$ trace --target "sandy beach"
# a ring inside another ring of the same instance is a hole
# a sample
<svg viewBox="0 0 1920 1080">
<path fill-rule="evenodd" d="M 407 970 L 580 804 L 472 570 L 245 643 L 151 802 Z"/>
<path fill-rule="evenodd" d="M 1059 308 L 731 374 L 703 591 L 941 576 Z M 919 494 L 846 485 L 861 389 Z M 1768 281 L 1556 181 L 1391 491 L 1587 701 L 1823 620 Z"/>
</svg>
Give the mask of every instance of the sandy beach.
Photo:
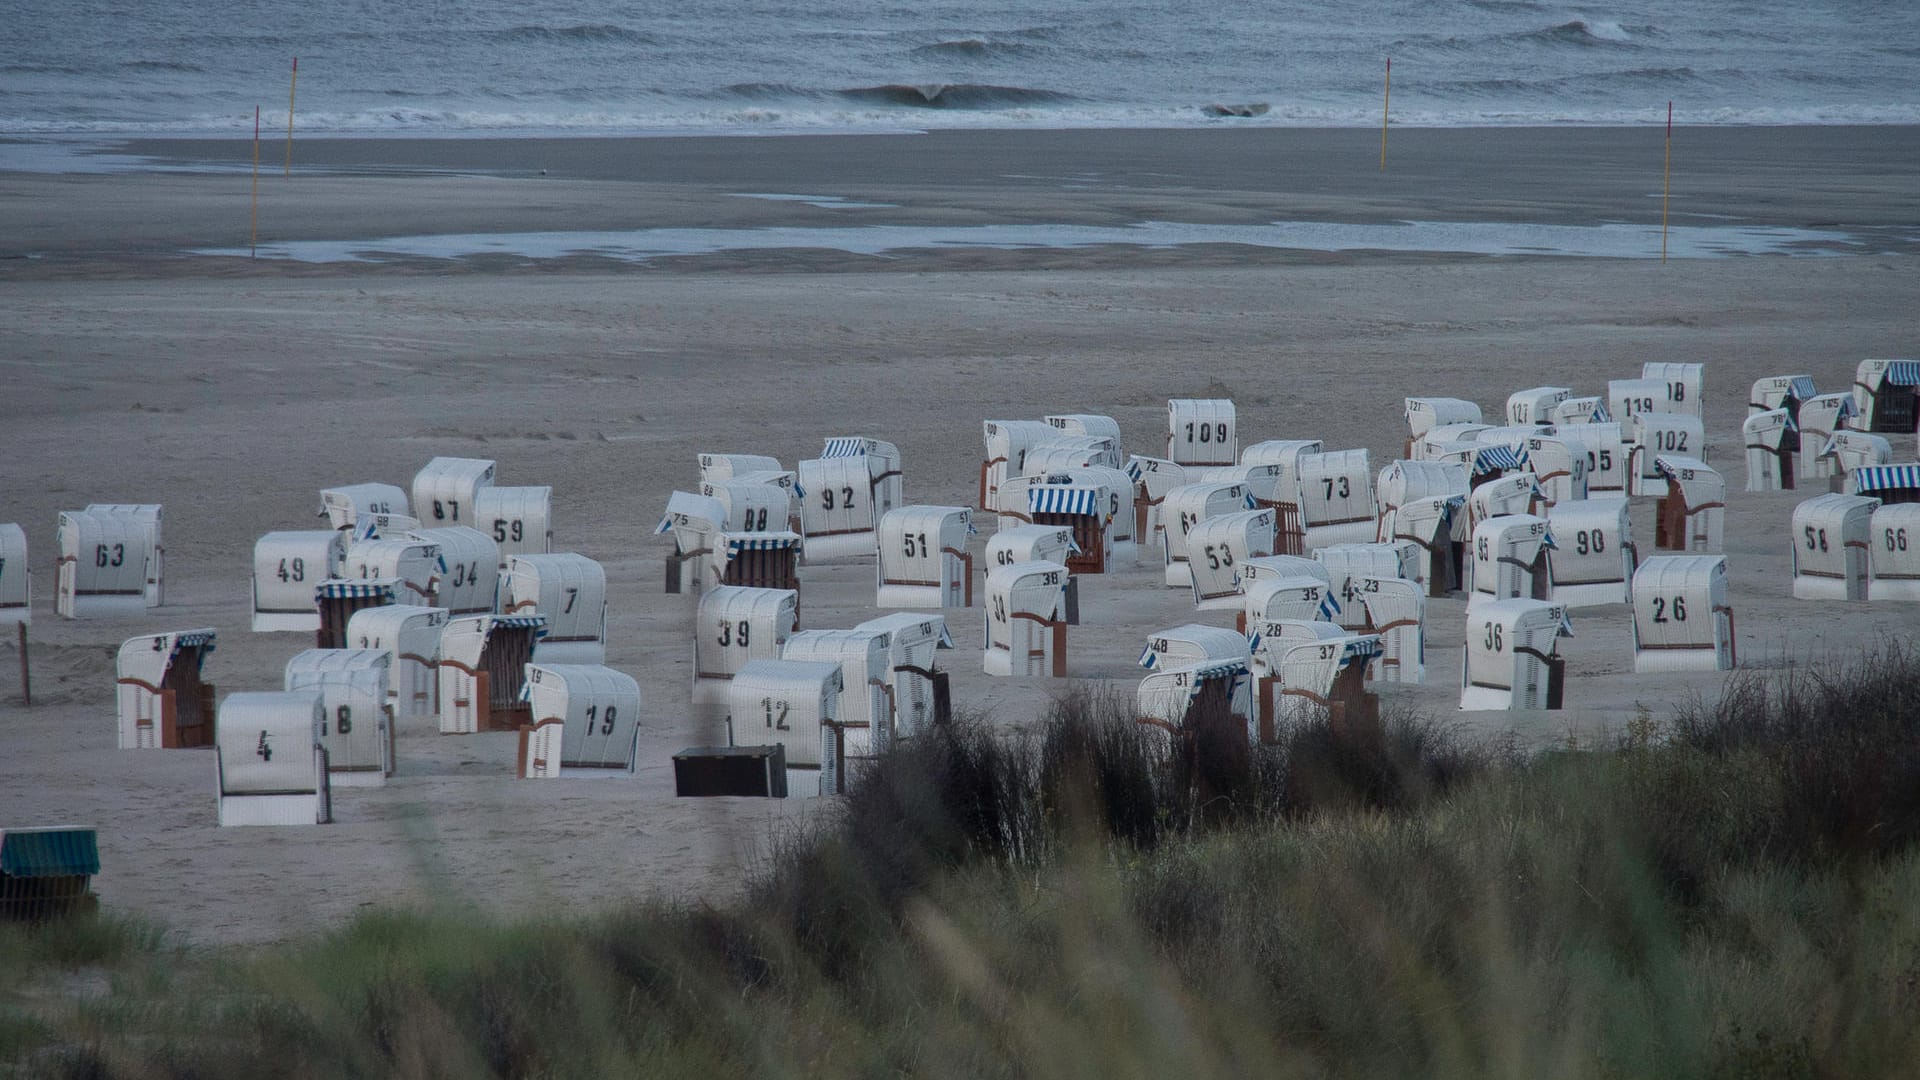
<svg viewBox="0 0 1920 1080">
<path fill-rule="evenodd" d="M 759 138 L 296 140 L 290 178 L 270 142 L 259 183 L 263 246 L 462 234 L 506 235 L 495 252 L 437 259 L 419 251 L 342 261 L 190 253 L 248 247 L 251 145 L 236 141 L 0 145 L 0 518 L 27 529 L 34 573 L 33 708 L 22 708 L 12 648 L 0 648 L 0 826 L 77 822 L 100 829 L 102 900 L 212 945 L 290 938 L 387 903 L 465 903 L 508 913 L 571 912 L 637 895 L 720 896 L 807 805 L 673 798 L 670 754 L 718 734 L 689 716 L 690 599 L 662 594 L 665 541 L 651 535 L 670 491 L 695 484 L 702 450 L 815 457 L 825 436 L 866 433 L 901 446 L 909 502 L 971 503 L 984 421 L 1078 410 L 1115 416 L 1132 452 L 1159 453 L 1169 396 L 1234 398 L 1243 442 L 1303 436 L 1370 450 L 1377 468 L 1401 455 L 1404 395 L 1463 396 L 1496 413 L 1510 391 L 1545 383 L 1594 394 L 1653 359 L 1707 363 L 1709 459 L 1729 480 L 1726 541 L 1743 668 L 1770 668 L 1912 638 L 1920 607 L 1795 601 L 1789 594 L 1788 515 L 1807 491 L 1747 495 L 1739 428 L 1755 378 L 1810 373 L 1823 393 L 1847 389 L 1859 359 L 1920 356 L 1920 128 L 1679 128 L 1675 137 L 1671 223 L 1739 247 L 1769 229 L 1768 254 L 1658 259 L 1662 145 L 1657 128 L 1394 130 L 1382 173 L 1377 130 L 1039 131 Z M 501 484 L 552 484 L 555 546 L 601 560 L 610 578 L 609 664 L 638 678 L 647 698 L 633 781 L 513 781 L 511 734 L 442 737 L 422 721 L 400 731 L 400 772 L 386 788 L 335 792 L 336 825 L 305 830 L 217 828 L 210 753 L 115 750 L 112 656 L 124 638 L 161 629 L 218 628 L 207 678 L 226 691 L 279 689 L 284 661 L 311 638 L 248 632 L 250 552 L 262 532 L 315 527 L 318 488 L 367 480 L 399 484 L 435 454 L 495 458 Z M 1634 676 L 1625 606 L 1575 613 L 1565 713 L 1458 714 L 1463 598 L 1430 604 L 1426 685 L 1383 687 L 1383 697 L 1532 745 L 1599 737 L 1634 714 L 1720 690 L 1722 675 Z M 168 604 L 140 619 L 67 621 L 53 615 L 55 515 L 91 502 L 160 502 L 167 508 Z M 1162 588 L 1157 550 L 1135 567 L 1084 582 L 1071 675 L 1131 688 L 1147 633 L 1197 619 L 1188 594 Z M 1155 223 L 1256 227 L 1279 221 L 1367 227 L 1415 220 L 1485 228 L 1397 252 L 1242 244 L 1048 244 L 1049 229 Z M 948 611 L 958 650 L 942 654 L 958 704 L 1015 725 L 1035 715 L 1057 683 L 983 676 L 979 610 Z M 841 628 L 875 615 L 870 561 L 804 568 L 805 627 Z M 862 226 L 1005 229 L 1006 245 L 850 250 L 830 244 Z M 595 238 L 635 230 L 728 230 L 730 243 L 697 255 L 595 253 Z M 1598 229 L 1632 229 L 1637 257 L 1582 257 L 1572 249 Z M 1459 236 L 1551 239 L 1539 255 L 1472 255 Z M 743 247 L 740 231 L 822 229 L 823 247 Z M 580 249 L 532 259 L 514 235 L 578 231 Z M 1653 551 L 1652 501 L 1633 507 L 1641 552 Z M 1914 439 L 1895 437 L 1895 460 L 1914 460 Z"/>
</svg>

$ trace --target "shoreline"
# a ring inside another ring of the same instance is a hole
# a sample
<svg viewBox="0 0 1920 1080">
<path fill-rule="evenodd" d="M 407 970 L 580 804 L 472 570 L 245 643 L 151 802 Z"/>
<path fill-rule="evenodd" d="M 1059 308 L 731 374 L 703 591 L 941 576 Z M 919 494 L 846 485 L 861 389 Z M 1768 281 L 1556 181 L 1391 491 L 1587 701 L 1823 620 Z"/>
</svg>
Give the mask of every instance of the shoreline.
<svg viewBox="0 0 1920 1080">
<path fill-rule="evenodd" d="M 291 176 L 280 172 L 283 145 L 264 142 L 259 184 L 261 244 L 344 243 L 426 236 L 557 234 L 580 237 L 662 230 L 828 230 L 879 226 L 963 237 L 921 248 L 904 264 L 921 268 L 1166 265 L 1166 252 L 1146 244 L 1126 252 L 1015 243 L 1047 254 L 1043 259 L 965 242 L 979 230 L 1116 230 L 1156 221 L 1194 227 L 1260 227 L 1293 222 L 1371 227 L 1408 221 L 1548 227 L 1659 226 L 1664 132 L 1650 126 L 1397 130 L 1382 171 L 1378 131 L 1354 128 L 966 130 L 778 137 L 295 138 Z M 7 143 L 0 148 L 0 280 L 60 276 L 278 272 L 189 252 L 250 247 L 251 140 L 137 139 L 110 144 L 125 169 L 77 174 L 4 170 Z M 1706 127 L 1676 129 L 1669 221 L 1704 228 L 1821 230 L 1869 255 L 1920 253 L 1920 126 Z M 694 269 L 898 269 L 900 263 L 804 243 L 735 256 L 673 256 Z M 1304 245 L 1286 250 L 1334 260 L 1408 258 L 1401 252 Z M 427 259 L 428 268 L 517 269 L 529 259 Z M 1222 261 L 1199 244 L 1175 250 L 1175 260 Z M 1520 245 L 1518 257 L 1557 257 L 1553 245 Z M 1486 244 L 1439 249 L 1447 257 L 1471 257 Z M 1267 259 L 1245 244 L 1238 253 L 1256 263 Z M 795 263 L 794 251 L 825 251 Z"/>
<path fill-rule="evenodd" d="M 295 128 L 295 141 L 492 141 L 534 139 L 574 140 L 763 139 L 973 134 L 1132 133 L 1220 133 L 1355 132 L 1379 135 L 1381 124 L 1366 120 L 1278 121 L 1236 117 L 1209 117 L 1191 122 L 1093 123 L 1084 121 L 927 124 L 910 112 L 898 124 L 738 125 L 626 127 L 558 126 L 334 128 Z M 112 146 L 153 143 L 252 142 L 251 129 L 236 126 L 174 129 L 108 128 L 85 130 L 0 130 L 0 148 L 13 144 L 73 142 Z M 1464 122 L 1392 118 L 1391 132 L 1590 131 L 1666 130 L 1665 112 L 1650 109 L 1645 120 L 1528 117 L 1507 122 L 1479 120 Z M 1674 121 L 1673 131 L 1868 130 L 1920 127 L 1920 116 L 1895 118 L 1813 121 L 1802 118 Z M 262 146 L 285 137 L 286 128 L 262 122 Z M 941 110 L 928 110 L 927 115 L 942 116 Z"/>
</svg>

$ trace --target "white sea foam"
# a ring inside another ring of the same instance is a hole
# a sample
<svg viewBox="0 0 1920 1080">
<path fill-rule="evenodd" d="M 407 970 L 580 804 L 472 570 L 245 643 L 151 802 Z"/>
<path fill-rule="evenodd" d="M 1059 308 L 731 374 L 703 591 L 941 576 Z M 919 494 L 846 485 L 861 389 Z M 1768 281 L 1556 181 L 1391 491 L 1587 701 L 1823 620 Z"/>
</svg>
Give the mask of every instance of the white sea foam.
<svg viewBox="0 0 1920 1080">
<path fill-rule="evenodd" d="M 536 260 L 585 255 L 634 262 L 666 257 L 780 249 L 823 249 L 877 257 L 914 249 L 1065 249 L 1112 245 L 1157 248 L 1218 244 L 1311 251 L 1443 252 L 1501 256 L 1540 255 L 1619 259 L 1660 258 L 1662 247 L 1660 226 L 1618 223 L 1576 226 L 1499 222 L 1408 221 L 1384 223 L 1282 221 L 1250 226 L 1149 221 L 1126 226 L 1043 224 L 971 226 L 894 226 L 739 228 L 666 228 L 605 232 L 541 232 L 426 235 L 357 240 L 315 240 L 261 245 L 257 257 L 319 263 L 380 261 L 414 258 L 449 259 L 504 255 Z M 1711 258 L 1738 255 L 1822 255 L 1866 250 L 1865 242 L 1844 231 L 1745 226 L 1673 226 L 1667 233 L 1669 258 Z M 248 248 L 216 248 L 189 252 L 209 256 L 247 256 Z"/>
</svg>

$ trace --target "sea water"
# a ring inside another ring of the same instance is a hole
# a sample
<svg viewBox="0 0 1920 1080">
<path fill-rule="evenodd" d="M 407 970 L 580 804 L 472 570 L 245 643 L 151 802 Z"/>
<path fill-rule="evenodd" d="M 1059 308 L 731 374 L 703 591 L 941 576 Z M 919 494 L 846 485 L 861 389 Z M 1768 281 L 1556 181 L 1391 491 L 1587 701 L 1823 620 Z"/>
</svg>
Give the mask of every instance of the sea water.
<svg viewBox="0 0 1920 1080">
<path fill-rule="evenodd" d="M 1399 124 L 1443 125 L 1652 122 L 1674 101 L 1678 120 L 1694 123 L 1920 123 L 1920 0 L 1637 0 L 1589 5 L 1510 0 L 1283 0 L 1189 5 L 1157 0 L 459 0 L 185 0 L 175 3 L 10 0 L 0 11 L 0 134 L 237 132 L 251 129 L 257 104 L 268 127 L 284 128 L 292 63 L 299 57 L 297 124 L 305 132 L 438 134 L 760 132 L 986 126 L 1346 125 L 1379 123 L 1390 57 L 1392 118 Z"/>
</svg>

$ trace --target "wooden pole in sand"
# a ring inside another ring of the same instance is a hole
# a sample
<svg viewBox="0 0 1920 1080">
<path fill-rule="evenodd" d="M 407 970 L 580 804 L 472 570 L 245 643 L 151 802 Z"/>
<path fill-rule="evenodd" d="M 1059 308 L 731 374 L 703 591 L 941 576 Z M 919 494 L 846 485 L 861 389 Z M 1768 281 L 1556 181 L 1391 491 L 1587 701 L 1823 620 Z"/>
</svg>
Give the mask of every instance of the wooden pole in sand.
<svg viewBox="0 0 1920 1080">
<path fill-rule="evenodd" d="M 256 105 L 256 112 L 253 145 L 252 196 L 250 244 L 250 258 L 257 257 L 257 221 L 259 158 L 260 154 L 259 131 L 260 109 Z"/>
<path fill-rule="evenodd" d="M 287 132 L 286 157 L 283 175 L 290 176 L 291 153 L 294 124 L 294 106 L 297 89 L 297 57 L 294 57 L 292 63 L 292 76 L 290 84 L 289 109 Z"/>
<path fill-rule="evenodd" d="M 23 705 L 31 707 L 31 700 L 28 626 L 24 621 L 18 624 L 18 638 Z"/>
<path fill-rule="evenodd" d="M 1670 197 L 1671 153 L 1672 129 L 1672 103 L 1670 99 L 1667 118 L 1665 160 L 1663 172 L 1662 237 L 1662 260 L 1663 264 L 1668 260 L 1668 209 Z"/>
<path fill-rule="evenodd" d="M 1380 170 L 1384 171 L 1386 162 L 1387 146 L 1388 108 L 1390 104 L 1391 70 L 1391 57 L 1386 60 L 1385 90 L 1383 96 L 1382 136 L 1381 145 Z"/>
</svg>

